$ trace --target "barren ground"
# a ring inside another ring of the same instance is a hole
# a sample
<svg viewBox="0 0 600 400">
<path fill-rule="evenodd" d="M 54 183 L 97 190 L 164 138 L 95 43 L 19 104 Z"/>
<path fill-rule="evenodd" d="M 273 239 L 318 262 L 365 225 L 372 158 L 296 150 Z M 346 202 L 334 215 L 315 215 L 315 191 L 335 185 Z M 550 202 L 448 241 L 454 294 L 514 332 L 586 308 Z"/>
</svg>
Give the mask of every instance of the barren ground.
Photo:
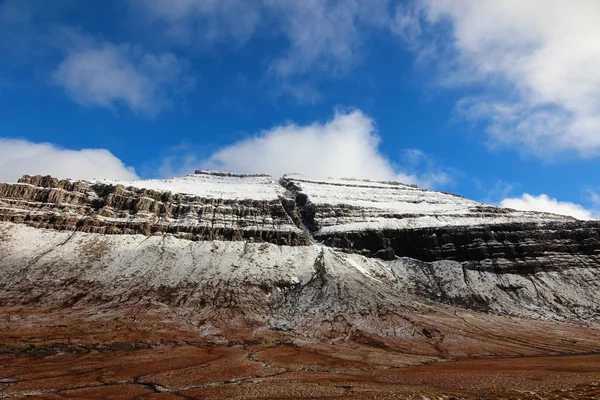
<svg viewBox="0 0 600 400">
<path fill-rule="evenodd" d="M 451 324 L 442 314 L 438 319 L 450 324 L 435 332 L 449 341 L 426 337 L 422 340 L 393 341 L 356 334 L 344 340 L 322 341 L 294 337 L 278 332 L 240 330 L 212 338 L 202 338 L 189 325 L 166 316 L 162 310 L 107 310 L 84 308 L 47 309 L 5 307 L 0 310 L 0 398 L 78 399 L 82 398 L 141 399 L 164 398 L 235 399 L 320 398 L 335 399 L 422 399 L 426 398 L 511 399 L 600 399 L 600 357 L 596 331 L 583 326 L 561 326 L 562 333 L 556 333 L 557 326 L 549 325 L 545 332 L 533 323 L 531 336 L 524 337 L 518 332 L 513 336 L 500 328 L 489 338 L 491 345 L 486 347 L 486 336 L 458 343 L 450 336 Z M 506 340 L 506 353 L 499 352 L 502 337 Z M 534 343 L 530 348 L 523 343 L 530 341 Z M 476 347 L 457 349 L 477 343 Z M 565 342 L 565 335 L 571 337 L 571 342 Z"/>
</svg>

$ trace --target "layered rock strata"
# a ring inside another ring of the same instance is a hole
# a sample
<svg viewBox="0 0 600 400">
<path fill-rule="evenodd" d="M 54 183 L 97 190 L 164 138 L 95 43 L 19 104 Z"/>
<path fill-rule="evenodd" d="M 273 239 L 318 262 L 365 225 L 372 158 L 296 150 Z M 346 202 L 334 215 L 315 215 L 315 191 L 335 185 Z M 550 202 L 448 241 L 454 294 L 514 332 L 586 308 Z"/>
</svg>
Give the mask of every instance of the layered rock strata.
<svg viewBox="0 0 600 400">
<path fill-rule="evenodd" d="M 395 183 L 343 180 L 316 181 L 296 176 L 286 176 L 280 181 L 293 192 L 304 224 L 318 242 L 332 247 L 391 260 L 397 257 L 409 257 L 424 261 L 452 260 L 468 263 L 466 267 L 499 272 L 511 272 L 533 273 L 537 271 L 562 269 L 561 264 L 577 265 L 598 263 L 600 252 L 600 223 L 579 221 L 569 217 L 545 213 L 520 211 L 490 206 L 449 194 L 419 189 L 412 186 Z"/>
<path fill-rule="evenodd" d="M 15 184 L 0 183 L 0 221 L 22 223 L 39 228 L 46 228 L 104 234 L 139 234 L 148 235 L 169 233 L 181 238 L 196 240 L 253 240 L 284 245 L 303 245 L 311 242 L 306 234 L 296 226 L 284 208 L 293 206 L 293 202 L 282 197 L 283 189 L 268 176 L 252 176 L 199 173 L 168 181 L 151 180 L 134 182 L 82 181 L 60 180 L 47 176 L 25 176 Z"/>
</svg>

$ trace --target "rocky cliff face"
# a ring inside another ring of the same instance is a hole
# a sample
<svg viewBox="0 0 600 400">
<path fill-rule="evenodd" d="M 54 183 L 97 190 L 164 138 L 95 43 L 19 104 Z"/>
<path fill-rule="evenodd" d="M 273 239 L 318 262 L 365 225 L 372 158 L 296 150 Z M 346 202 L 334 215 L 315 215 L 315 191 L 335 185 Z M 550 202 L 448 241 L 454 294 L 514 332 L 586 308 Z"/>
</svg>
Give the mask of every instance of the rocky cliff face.
<svg viewBox="0 0 600 400">
<path fill-rule="evenodd" d="M 281 182 L 293 192 L 303 224 L 316 241 L 341 250 L 391 260 L 397 257 L 408 257 L 423 261 L 455 260 L 469 266 L 500 273 L 510 272 L 530 273 L 563 269 L 561 262 L 575 256 L 580 262 L 570 264 L 595 264 L 600 253 L 600 223 L 579 221 L 569 217 L 537 212 L 525 212 L 495 207 L 472 201 L 454 195 L 424 190 L 410 186 L 393 183 L 354 181 L 313 181 L 300 178 L 284 177 Z"/>
<path fill-rule="evenodd" d="M 578 320 L 600 318 L 600 299 L 596 293 L 600 279 L 600 223 L 579 221 L 566 217 L 546 213 L 524 212 L 485 205 L 451 194 L 429 191 L 398 183 L 348 180 L 313 180 L 294 175 L 282 177 L 281 183 L 290 190 L 297 204 L 303 224 L 317 242 L 339 250 L 387 260 L 402 271 L 402 287 L 412 292 L 446 304 L 503 314 Z"/>
<path fill-rule="evenodd" d="M 55 307 L 79 305 L 157 302 L 192 311 L 207 333 L 220 324 L 249 324 L 275 330 L 288 330 L 319 338 L 350 337 L 360 331 L 387 337 L 406 337 L 424 329 L 434 336 L 432 325 L 415 322 L 414 315 L 432 307 L 454 307 L 505 316 L 596 323 L 600 315 L 600 224 L 549 214 L 525 212 L 497 208 L 452 195 L 395 183 L 342 180 L 319 181 L 288 175 L 277 181 L 265 175 L 234 175 L 199 171 L 183 178 L 127 182 L 85 182 L 26 176 L 17 184 L 0 184 L 0 267 L 5 279 L 0 285 L 0 305 L 36 304 Z"/>
<path fill-rule="evenodd" d="M 187 193 L 149 189 L 124 183 L 110 182 L 93 182 L 60 180 L 47 176 L 25 176 L 15 184 L 0 183 L 0 221 L 26 224 L 34 227 L 104 234 L 139 234 L 148 235 L 169 233 L 179 238 L 193 240 L 253 240 L 284 245 L 302 245 L 311 242 L 306 234 L 297 227 L 286 212 L 285 207 L 293 207 L 293 203 L 281 196 L 278 186 L 270 177 L 263 176 L 217 175 L 204 173 L 192 175 L 171 183 L 176 187 L 177 183 L 201 189 Z M 244 192 L 244 184 L 255 191 L 239 198 L 228 196 L 226 189 Z M 219 187 L 216 192 L 210 190 L 215 186 Z M 153 181 L 146 181 L 150 186 Z"/>
</svg>

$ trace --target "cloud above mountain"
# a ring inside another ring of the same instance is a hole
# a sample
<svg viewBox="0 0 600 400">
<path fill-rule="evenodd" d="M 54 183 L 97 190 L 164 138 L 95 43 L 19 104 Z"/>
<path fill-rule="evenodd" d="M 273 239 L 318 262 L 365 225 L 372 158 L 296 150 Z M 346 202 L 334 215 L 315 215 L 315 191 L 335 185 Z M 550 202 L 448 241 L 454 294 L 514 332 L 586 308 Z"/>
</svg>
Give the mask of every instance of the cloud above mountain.
<svg viewBox="0 0 600 400">
<path fill-rule="evenodd" d="M 252 173 L 266 172 L 278 176 L 288 172 L 296 172 L 319 177 L 349 177 L 383 179 L 399 178 L 414 183 L 416 179 L 396 172 L 389 161 L 378 152 L 379 138 L 376 133 L 373 121 L 358 110 L 349 113 L 337 112 L 331 121 L 324 123 L 315 123 L 305 126 L 299 126 L 291 123 L 264 132 L 257 136 L 248 138 L 218 151 L 207 160 L 206 167 L 210 168 Z"/>
<path fill-rule="evenodd" d="M 110 179 L 121 179 L 125 180 L 138 178 L 134 169 L 126 165 L 109 151 L 105 149 L 88 149 L 74 150 L 61 148 L 49 143 L 36 143 L 24 140 L 0 138 L 0 182 L 14 182 L 24 174 L 34 175 L 38 174 L 45 175 L 51 175 L 58 178 L 85 179 L 103 178 Z"/>
<path fill-rule="evenodd" d="M 160 176 L 175 175 L 191 171 L 199 166 L 208 169 L 245 173 L 268 173 L 277 177 L 287 173 L 299 173 L 316 178 L 339 177 L 348 177 L 381 180 L 396 180 L 406 183 L 414 183 L 424 187 L 438 187 L 448 184 L 453 180 L 450 172 L 427 161 L 426 153 L 413 149 L 405 152 L 406 165 L 396 165 L 383 155 L 379 147 L 380 139 L 373 120 L 357 109 L 353 111 L 337 111 L 330 121 L 301 125 L 290 123 L 281 125 L 246 138 L 220 149 L 204 160 L 199 159 L 189 150 L 165 157 L 159 169 Z"/>
<path fill-rule="evenodd" d="M 51 74 L 53 83 L 63 87 L 73 100 L 83 106 L 107 108 L 115 111 L 122 107 L 127 107 L 135 113 L 153 115 L 171 104 L 171 97 L 194 86 L 194 81 L 187 71 L 188 66 L 185 60 L 170 53 L 156 54 L 145 52 L 138 46 L 127 43 L 118 44 L 95 39 L 90 36 L 68 29 L 62 29 L 56 39 L 65 43 L 65 57 Z"/>
<path fill-rule="evenodd" d="M 153 32 L 158 35 L 158 40 L 178 48 L 185 48 L 197 50 L 228 42 L 240 47 L 257 35 L 281 38 L 281 45 L 275 47 L 265 60 L 265 77 L 273 80 L 282 92 L 295 97 L 303 103 L 313 103 L 320 95 L 311 84 L 319 80 L 320 75 L 337 76 L 346 73 L 359 62 L 366 51 L 364 45 L 368 37 L 374 29 L 388 30 L 391 17 L 389 10 L 390 0 L 312 0 L 298 1 L 276 0 L 235 0 L 227 1 L 187 0 L 175 2 L 164 0 L 139 1 L 131 0 L 130 5 L 142 19 L 156 28 Z"/>
<path fill-rule="evenodd" d="M 456 104 L 456 111 L 470 121 L 483 122 L 489 145 L 509 147 L 546 158 L 565 152 L 573 152 L 585 157 L 596 156 L 600 149 L 600 76 L 597 72 L 600 68 L 600 3 L 592 0 L 580 0 L 576 5 L 562 0 L 530 0 L 525 3 L 517 0 L 414 0 L 407 2 L 352 0 L 341 2 L 331 0 L 296 2 L 277 0 L 259 0 L 224 2 L 200 0 L 186 0 L 173 5 L 165 0 L 154 0 L 146 2 L 131 1 L 132 8 L 157 27 L 161 38 L 177 46 L 196 48 L 231 40 L 241 46 L 256 36 L 271 35 L 280 37 L 285 45 L 277 48 L 265 61 L 267 73 L 282 91 L 305 103 L 314 103 L 321 98 L 314 84 L 323 76 L 335 76 L 348 72 L 365 58 L 369 50 L 365 45 L 371 36 L 379 33 L 401 35 L 406 45 L 416 53 L 421 66 L 438 65 L 437 84 L 443 87 L 464 89 L 462 97 Z"/>
</svg>

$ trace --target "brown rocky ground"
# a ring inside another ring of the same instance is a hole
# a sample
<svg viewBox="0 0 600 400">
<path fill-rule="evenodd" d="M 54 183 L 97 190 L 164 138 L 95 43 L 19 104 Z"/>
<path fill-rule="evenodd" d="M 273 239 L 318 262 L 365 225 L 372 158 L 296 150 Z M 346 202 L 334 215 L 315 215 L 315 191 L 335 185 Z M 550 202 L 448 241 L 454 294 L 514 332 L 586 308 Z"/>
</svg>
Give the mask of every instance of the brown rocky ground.
<svg viewBox="0 0 600 400">
<path fill-rule="evenodd" d="M 413 317 L 413 323 L 426 330 L 413 338 L 395 339 L 376 337 L 356 332 L 342 339 L 322 340 L 293 337 L 286 333 L 250 328 L 199 335 L 198 326 L 174 310 L 158 307 L 124 307 L 118 308 L 91 307 L 50 309 L 34 307 L 5 307 L 0 309 L 0 398 L 79 399 L 85 398 L 136 399 L 165 398 L 234 399 L 321 398 L 376 399 L 459 399 L 600 399 L 600 336 L 597 330 L 581 325 L 554 324 L 488 316 L 441 308 Z"/>
</svg>

